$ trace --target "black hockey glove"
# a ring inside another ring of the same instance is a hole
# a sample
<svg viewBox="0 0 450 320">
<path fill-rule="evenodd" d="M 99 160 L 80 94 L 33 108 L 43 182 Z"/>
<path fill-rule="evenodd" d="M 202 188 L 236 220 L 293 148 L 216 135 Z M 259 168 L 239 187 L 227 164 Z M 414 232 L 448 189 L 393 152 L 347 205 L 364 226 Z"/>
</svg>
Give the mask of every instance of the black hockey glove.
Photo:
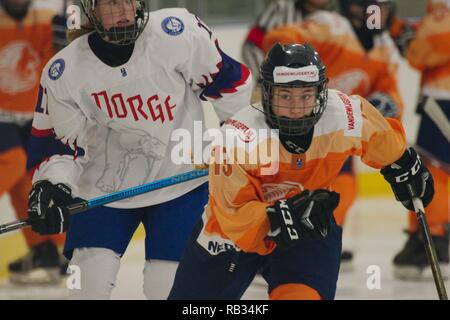
<svg viewBox="0 0 450 320">
<path fill-rule="evenodd" d="M 418 196 L 422 201 L 425 208 L 432 200 L 434 195 L 434 185 L 433 178 L 429 171 L 423 164 L 419 156 L 413 148 L 408 148 L 399 160 L 381 170 L 381 173 L 390 184 L 392 188 L 397 200 L 401 202 L 408 210 L 414 211 L 414 207 L 411 199 Z"/>
<path fill-rule="evenodd" d="M 307 190 L 291 198 L 277 201 L 273 206 L 268 207 L 266 211 L 270 221 L 271 231 L 269 235 L 277 244 L 281 248 L 288 248 L 293 246 L 301 240 L 315 240 L 324 239 L 327 235 L 330 229 L 333 213 L 339 202 L 339 194 L 335 192 L 320 189 L 312 192 Z"/>
<path fill-rule="evenodd" d="M 34 184 L 29 196 L 28 208 L 29 222 L 33 230 L 34 231 L 42 235 L 55 234 L 66 232 L 69 226 L 69 213 L 66 206 L 72 203 L 73 199 L 71 195 L 71 189 L 62 183 L 55 185 L 45 179 Z"/>
</svg>

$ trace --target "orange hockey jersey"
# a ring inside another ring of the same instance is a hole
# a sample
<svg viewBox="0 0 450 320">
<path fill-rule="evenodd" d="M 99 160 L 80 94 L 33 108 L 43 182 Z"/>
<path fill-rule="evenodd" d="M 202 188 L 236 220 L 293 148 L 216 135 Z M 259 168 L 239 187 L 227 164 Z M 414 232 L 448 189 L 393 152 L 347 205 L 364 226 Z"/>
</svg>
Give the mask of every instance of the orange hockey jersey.
<svg viewBox="0 0 450 320">
<path fill-rule="evenodd" d="M 319 11 L 309 16 L 303 23 L 283 26 L 268 33 L 263 40 L 263 49 L 267 53 L 273 45 L 278 42 L 282 44 L 295 43 L 310 43 L 318 52 L 327 68 L 327 74 L 330 79 L 329 87 L 343 92 L 350 95 L 355 94 L 368 98 L 375 93 L 387 94 L 397 105 L 401 113 L 403 109 L 403 103 L 398 90 L 396 71 L 400 55 L 388 32 L 384 32 L 374 37 L 374 47 L 370 52 L 366 52 L 356 35 L 348 19 L 334 12 Z"/>
<path fill-rule="evenodd" d="M 4 113 L 33 114 L 38 91 L 41 72 L 47 61 L 53 56 L 54 52 L 52 41 L 52 31 L 51 20 L 55 13 L 51 11 L 31 7 L 25 19 L 20 23 L 14 20 L 0 7 L 0 113 Z"/>
<path fill-rule="evenodd" d="M 419 26 L 415 38 L 410 44 L 406 56 L 411 65 L 418 69 L 422 72 L 422 87 L 423 93 L 436 99 L 446 100 L 450 100 L 450 0 L 432 0 L 428 2 L 427 14 Z"/>
<path fill-rule="evenodd" d="M 218 161 L 216 165 L 211 161 L 209 179 L 210 197 L 203 216 L 203 230 L 196 241 L 211 254 L 215 255 L 231 248 L 265 255 L 271 253 L 275 247 L 275 243 L 267 238 L 270 227 L 265 208 L 280 199 L 289 198 L 305 189 L 312 190 L 329 187 L 331 182 L 338 174 L 345 160 L 351 155 L 360 156 L 363 162 L 374 168 L 381 168 L 398 160 L 407 148 L 403 127 L 397 119 L 385 118 L 366 100 L 358 96 L 348 96 L 339 91 L 330 89 L 327 106 L 319 122 L 315 125 L 312 143 L 306 153 L 295 155 L 287 152 L 281 143 L 273 144 L 279 138 L 276 134 L 260 139 L 256 138 L 261 129 L 268 129 L 264 115 L 252 106 L 245 108 L 225 123 L 222 129 L 231 131 L 239 139 L 245 142 L 245 147 L 225 147 L 228 161 Z M 267 145 L 277 145 L 277 151 L 269 154 Z M 261 156 L 255 157 L 254 153 L 272 155 L 269 157 Z M 239 159 L 260 159 L 256 161 L 239 161 Z M 231 141 L 227 139 L 225 146 Z M 270 166 L 272 171 L 268 174 Z"/>
</svg>

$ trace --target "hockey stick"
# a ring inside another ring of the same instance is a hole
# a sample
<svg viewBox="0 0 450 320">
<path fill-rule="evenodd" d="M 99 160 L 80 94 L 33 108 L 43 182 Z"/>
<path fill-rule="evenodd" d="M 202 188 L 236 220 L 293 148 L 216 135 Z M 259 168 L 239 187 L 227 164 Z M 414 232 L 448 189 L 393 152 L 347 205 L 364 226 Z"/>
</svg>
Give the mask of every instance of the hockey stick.
<svg viewBox="0 0 450 320">
<path fill-rule="evenodd" d="M 412 199 L 418 222 L 419 223 L 426 252 L 427 256 L 432 272 L 434 280 L 438 294 L 440 300 L 448 300 L 447 294 L 444 282 L 442 276 L 436 253 L 435 247 L 432 239 L 427 221 L 423 204 L 421 199 L 417 197 L 413 197 Z M 410 194 L 414 194 L 412 187 L 408 184 L 408 189 Z"/>
<path fill-rule="evenodd" d="M 92 199 L 73 204 L 67 207 L 70 214 L 76 214 L 87 210 L 93 208 L 117 201 L 126 199 L 152 191 L 202 177 L 208 175 L 208 170 L 195 170 L 180 174 L 170 177 L 154 181 L 143 185 L 129 188 L 122 191 L 119 191 Z M 0 234 L 2 234 L 29 226 L 28 220 L 22 220 L 0 225 Z"/>
</svg>

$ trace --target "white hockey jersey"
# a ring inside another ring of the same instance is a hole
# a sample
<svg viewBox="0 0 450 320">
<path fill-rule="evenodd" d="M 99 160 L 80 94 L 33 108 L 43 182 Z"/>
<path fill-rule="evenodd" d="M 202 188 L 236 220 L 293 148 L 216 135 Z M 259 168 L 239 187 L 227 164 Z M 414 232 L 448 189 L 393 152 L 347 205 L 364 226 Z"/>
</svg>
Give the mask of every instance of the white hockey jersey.
<svg viewBox="0 0 450 320">
<path fill-rule="evenodd" d="M 47 179 L 54 183 L 59 182 L 69 185 L 76 196 L 88 199 L 192 170 L 192 166 L 175 164 L 171 159 L 171 151 L 176 142 L 172 141 L 171 134 L 175 129 L 184 129 L 193 133 L 194 121 L 203 119 L 201 100 L 211 101 L 221 121 L 228 119 L 242 107 L 249 104 L 251 92 L 251 77 L 248 68 L 232 59 L 222 52 L 213 33 L 199 18 L 180 8 L 152 11 L 147 27 L 137 41 L 132 55 L 128 62 L 118 67 L 110 67 L 99 60 L 88 46 L 88 34 L 78 38 L 49 61 L 42 74 L 40 90 L 33 125 L 29 154 L 28 168 L 34 171 L 33 181 Z M 205 182 L 206 178 L 184 183 L 109 205 L 118 208 L 137 208 L 161 203 L 178 197 Z"/>
</svg>

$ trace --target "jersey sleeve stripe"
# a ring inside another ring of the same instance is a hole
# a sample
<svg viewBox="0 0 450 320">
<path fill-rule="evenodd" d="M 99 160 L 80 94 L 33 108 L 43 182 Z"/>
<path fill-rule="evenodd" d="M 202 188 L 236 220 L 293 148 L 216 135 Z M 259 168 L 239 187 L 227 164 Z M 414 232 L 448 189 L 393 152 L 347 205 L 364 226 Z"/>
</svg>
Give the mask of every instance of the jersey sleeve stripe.
<svg viewBox="0 0 450 320">
<path fill-rule="evenodd" d="M 202 92 L 200 96 L 201 100 L 207 100 L 207 98 L 213 99 L 217 99 L 221 98 L 223 93 L 233 93 L 237 91 L 237 88 L 245 84 L 248 80 L 250 75 L 250 71 L 247 67 L 233 59 L 224 53 L 219 47 L 216 41 L 216 45 L 220 53 L 222 60 L 218 65 L 220 71 L 213 76 L 213 82 L 206 87 Z"/>
<path fill-rule="evenodd" d="M 57 139 L 54 133 L 53 129 L 41 130 L 33 128 L 28 149 L 28 153 L 27 170 L 31 170 L 37 167 L 42 163 L 49 159 L 53 156 L 58 155 L 66 155 L 71 156 L 75 159 L 79 157 L 83 157 L 85 154 L 85 150 L 82 148 L 76 146 L 74 151 L 69 145 L 63 143 Z"/>
</svg>

